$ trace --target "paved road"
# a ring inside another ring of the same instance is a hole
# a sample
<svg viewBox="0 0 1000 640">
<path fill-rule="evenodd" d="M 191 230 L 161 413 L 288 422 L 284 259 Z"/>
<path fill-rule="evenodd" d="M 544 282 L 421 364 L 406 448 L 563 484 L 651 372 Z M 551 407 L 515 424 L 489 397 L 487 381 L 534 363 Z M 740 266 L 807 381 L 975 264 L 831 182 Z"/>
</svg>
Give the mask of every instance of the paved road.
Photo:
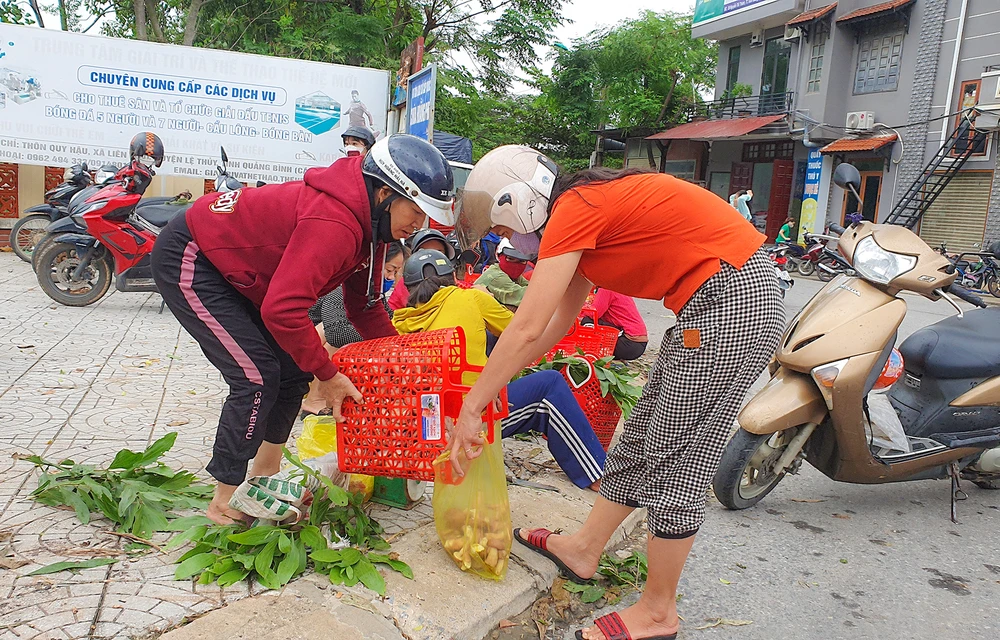
<svg viewBox="0 0 1000 640">
<path fill-rule="evenodd" d="M 680 613 L 685 619 L 681 640 L 704 637 L 747 640 L 864 638 L 948 640 L 962 638 L 995 638 L 1000 636 L 1000 551 L 996 535 L 1000 522 L 1000 494 L 966 486 L 970 498 L 960 504 L 960 525 L 949 522 L 949 485 L 943 481 L 867 486 L 834 483 L 807 465 L 799 476 L 787 478 L 757 507 L 737 512 L 728 511 L 713 502 L 681 583 Z M 910 311 L 900 330 L 900 340 L 919 328 L 954 313 L 948 304 L 906 295 Z M 796 313 L 823 286 L 817 281 L 800 278 L 786 299 L 789 315 Z M 640 303 L 652 336 L 662 335 L 669 323 L 656 303 Z M 749 625 L 693 630 L 716 618 L 754 621 Z"/>
</svg>

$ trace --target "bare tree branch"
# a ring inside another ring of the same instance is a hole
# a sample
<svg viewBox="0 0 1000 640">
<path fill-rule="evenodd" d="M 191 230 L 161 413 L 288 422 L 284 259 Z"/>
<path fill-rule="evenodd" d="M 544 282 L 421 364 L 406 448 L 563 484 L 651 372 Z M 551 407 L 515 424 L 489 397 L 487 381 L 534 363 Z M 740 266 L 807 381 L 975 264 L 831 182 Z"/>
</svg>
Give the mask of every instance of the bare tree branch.
<svg viewBox="0 0 1000 640">
<path fill-rule="evenodd" d="M 40 8 L 38 4 L 37 0 L 29 0 L 29 5 L 33 12 L 35 16 L 36 21 L 39 27 L 45 28 L 44 22 Z"/>
<path fill-rule="evenodd" d="M 192 46 L 197 35 L 197 25 L 200 12 L 206 0 L 192 0 L 188 10 L 183 37 L 182 44 L 188 46 Z"/>
<path fill-rule="evenodd" d="M 80 33 L 86 33 L 94 27 L 100 20 L 104 18 L 111 9 L 111 7 L 107 7 L 96 14 L 94 20 L 85 28 Z"/>
</svg>

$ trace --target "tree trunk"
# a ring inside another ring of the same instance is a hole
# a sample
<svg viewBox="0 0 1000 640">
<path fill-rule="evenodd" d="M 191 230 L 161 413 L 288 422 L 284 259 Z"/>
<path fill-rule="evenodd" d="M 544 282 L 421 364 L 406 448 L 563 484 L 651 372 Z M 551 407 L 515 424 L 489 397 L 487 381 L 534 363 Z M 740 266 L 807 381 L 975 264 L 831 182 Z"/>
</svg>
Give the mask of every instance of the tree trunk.
<svg viewBox="0 0 1000 640">
<path fill-rule="evenodd" d="M 135 38 L 139 40 L 148 40 L 146 22 L 146 17 L 145 4 L 144 0 L 133 0 L 133 6 L 135 18 Z"/>
<path fill-rule="evenodd" d="M 43 18 L 42 13 L 38 4 L 37 0 L 29 0 L 29 5 L 33 12 L 37 23 L 40 28 L 44 28 L 45 27 Z"/>
<path fill-rule="evenodd" d="M 659 114 L 657 118 L 656 122 L 662 122 L 667 110 L 669 103 L 672 98 L 672 95 L 679 79 L 677 72 L 673 72 L 671 75 L 672 79 L 672 83 L 664 100 Z"/>
<path fill-rule="evenodd" d="M 206 0 L 191 0 L 186 19 L 182 44 L 188 46 L 192 46 L 197 35 L 197 24 L 200 12 Z"/>
<path fill-rule="evenodd" d="M 146 13 L 153 31 L 155 39 L 160 42 L 166 42 L 166 39 L 160 23 L 160 18 L 153 0 L 145 0 L 146 6 Z"/>
<path fill-rule="evenodd" d="M 58 7 L 60 18 L 61 29 L 64 31 L 69 31 L 69 24 L 67 10 L 64 0 L 59 0 Z"/>
</svg>

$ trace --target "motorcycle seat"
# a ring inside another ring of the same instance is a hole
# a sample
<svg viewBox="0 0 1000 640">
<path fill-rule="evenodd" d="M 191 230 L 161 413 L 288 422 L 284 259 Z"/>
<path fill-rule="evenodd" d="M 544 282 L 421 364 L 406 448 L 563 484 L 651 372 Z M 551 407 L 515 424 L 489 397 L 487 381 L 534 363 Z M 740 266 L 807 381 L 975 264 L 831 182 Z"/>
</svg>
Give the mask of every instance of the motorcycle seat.
<svg viewBox="0 0 1000 640">
<path fill-rule="evenodd" d="M 986 309 L 978 309 L 966 312 L 963 318 L 952 316 L 914 332 L 898 347 L 903 356 L 905 369 L 909 372 L 919 376 L 926 374 L 939 379 L 985 378 L 1000 375 L 1000 308 L 993 307 Z"/>
<path fill-rule="evenodd" d="M 190 203 L 185 205 L 151 203 L 144 206 L 137 207 L 136 214 L 144 220 L 157 227 L 163 227 L 175 216 L 186 211 L 190 207 Z"/>
</svg>

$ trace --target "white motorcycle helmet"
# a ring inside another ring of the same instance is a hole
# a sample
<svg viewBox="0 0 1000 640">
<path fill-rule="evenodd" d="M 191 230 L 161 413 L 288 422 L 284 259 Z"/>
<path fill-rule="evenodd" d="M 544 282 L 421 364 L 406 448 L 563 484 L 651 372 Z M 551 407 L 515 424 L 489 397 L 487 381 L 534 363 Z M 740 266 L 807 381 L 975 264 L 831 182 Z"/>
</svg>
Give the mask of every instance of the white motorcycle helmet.
<svg viewBox="0 0 1000 640">
<path fill-rule="evenodd" d="M 549 199 L 559 168 L 550 158 L 526 146 L 508 145 L 499 147 L 484 155 L 471 171 L 463 189 L 459 219 L 456 229 L 463 248 L 474 246 L 493 226 L 502 225 L 519 234 L 539 233 L 548 220 Z"/>
</svg>

